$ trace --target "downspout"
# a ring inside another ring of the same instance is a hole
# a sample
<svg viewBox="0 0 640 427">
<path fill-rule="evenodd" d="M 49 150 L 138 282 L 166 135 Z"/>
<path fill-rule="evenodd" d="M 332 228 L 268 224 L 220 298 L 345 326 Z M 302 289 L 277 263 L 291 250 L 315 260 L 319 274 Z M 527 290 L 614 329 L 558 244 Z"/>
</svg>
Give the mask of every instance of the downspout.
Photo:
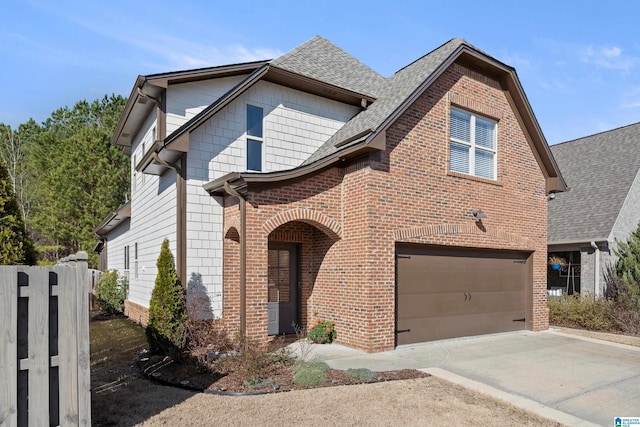
<svg viewBox="0 0 640 427">
<path fill-rule="evenodd" d="M 227 193 L 239 199 L 240 215 L 240 226 L 241 228 L 239 237 L 240 239 L 240 332 L 242 336 L 246 336 L 246 199 L 236 190 L 230 186 L 228 182 L 224 182 L 224 188 Z"/>
<path fill-rule="evenodd" d="M 599 263 L 600 259 L 600 251 L 598 245 L 592 240 L 590 244 L 594 251 L 595 260 L 594 279 L 594 298 L 597 299 L 600 297 L 600 284 L 599 286 L 600 278 L 600 267 Z"/>
</svg>

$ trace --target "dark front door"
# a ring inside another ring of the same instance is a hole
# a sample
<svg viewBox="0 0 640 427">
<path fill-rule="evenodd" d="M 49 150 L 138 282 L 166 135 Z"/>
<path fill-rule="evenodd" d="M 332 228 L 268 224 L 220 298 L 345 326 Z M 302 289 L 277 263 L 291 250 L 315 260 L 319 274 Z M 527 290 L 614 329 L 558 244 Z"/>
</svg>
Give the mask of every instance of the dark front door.
<svg viewBox="0 0 640 427">
<path fill-rule="evenodd" d="M 279 244 L 273 243 L 269 245 L 268 256 L 268 334 L 271 335 L 295 333 L 294 323 L 298 323 L 298 265 L 297 246 L 293 244 Z"/>
</svg>

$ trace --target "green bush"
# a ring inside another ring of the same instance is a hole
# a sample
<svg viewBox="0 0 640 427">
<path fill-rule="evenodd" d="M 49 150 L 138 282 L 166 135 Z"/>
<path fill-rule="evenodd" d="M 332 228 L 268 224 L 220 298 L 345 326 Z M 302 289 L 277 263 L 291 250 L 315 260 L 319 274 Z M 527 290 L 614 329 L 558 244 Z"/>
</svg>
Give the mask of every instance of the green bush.
<svg viewBox="0 0 640 427">
<path fill-rule="evenodd" d="M 101 274 L 96 287 L 96 292 L 97 302 L 100 307 L 102 313 L 108 315 L 120 313 L 124 312 L 124 300 L 126 299 L 127 281 L 125 277 L 119 278 L 118 272 L 115 269 Z"/>
<path fill-rule="evenodd" d="M 149 308 L 149 320 L 146 332 L 151 350 L 174 356 L 178 356 L 183 352 L 186 341 L 185 326 L 187 321 L 186 302 L 186 296 L 185 291 L 177 275 L 173 256 L 169 247 L 169 242 L 166 238 L 162 244 L 160 254 L 157 261 L 157 274 Z"/>
<path fill-rule="evenodd" d="M 330 368 L 328 364 L 324 362 L 320 361 L 315 361 L 309 362 L 303 361 L 299 361 L 296 365 L 296 371 L 301 370 L 307 369 L 310 370 L 318 370 L 324 372 L 328 371 Z"/>
<path fill-rule="evenodd" d="M 590 297 L 582 297 L 578 294 L 573 295 L 548 299 L 549 315 L 549 320 L 551 324 L 588 329 L 598 331 L 609 331 L 617 329 L 616 324 L 610 313 L 611 302 L 605 299 L 599 299 L 595 300 Z"/>
<path fill-rule="evenodd" d="M 302 364 L 297 367 L 293 379 L 295 383 L 304 387 L 314 387 L 327 381 L 326 369 L 322 367 L 317 367 L 313 364 L 308 364 L 304 365 Z"/>
<path fill-rule="evenodd" d="M 315 343 L 321 344 L 330 343 L 336 338 L 337 334 L 335 328 L 335 323 L 331 321 L 325 320 L 318 320 L 315 324 L 309 331 L 307 338 L 311 341 Z"/>
<path fill-rule="evenodd" d="M 352 368 L 345 371 L 344 372 L 345 375 L 356 378 L 362 381 L 366 381 L 371 380 L 377 377 L 377 373 L 368 369 L 364 368 Z"/>
</svg>

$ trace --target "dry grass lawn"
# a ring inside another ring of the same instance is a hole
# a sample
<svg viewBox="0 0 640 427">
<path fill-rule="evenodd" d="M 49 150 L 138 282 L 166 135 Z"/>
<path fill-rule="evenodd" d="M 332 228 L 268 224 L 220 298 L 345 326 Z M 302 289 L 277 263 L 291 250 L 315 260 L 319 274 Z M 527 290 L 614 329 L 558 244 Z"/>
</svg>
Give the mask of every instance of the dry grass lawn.
<svg viewBox="0 0 640 427">
<path fill-rule="evenodd" d="M 156 384 L 142 377 L 134 363 L 135 357 L 145 345 L 143 329 L 125 319 L 91 322 L 92 382 L 92 420 L 94 426 L 160 426 L 245 425 L 276 426 L 296 424 L 325 426 L 338 425 L 404 425 L 463 425 L 486 426 L 503 425 L 556 426 L 560 424 L 544 419 L 498 400 L 433 377 L 412 380 L 350 386 L 330 387 L 256 396 L 231 397 L 197 393 Z"/>
</svg>

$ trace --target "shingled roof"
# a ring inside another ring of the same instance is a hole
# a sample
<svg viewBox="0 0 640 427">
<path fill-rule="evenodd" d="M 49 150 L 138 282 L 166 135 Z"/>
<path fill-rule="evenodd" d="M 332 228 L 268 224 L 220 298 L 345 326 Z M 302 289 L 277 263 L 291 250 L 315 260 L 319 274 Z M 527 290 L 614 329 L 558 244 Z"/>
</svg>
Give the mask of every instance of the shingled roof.
<svg viewBox="0 0 640 427">
<path fill-rule="evenodd" d="M 613 228 L 634 180 L 640 169 L 640 123 L 634 124 L 552 146 L 551 150 L 562 173 L 571 191 L 557 194 L 555 199 L 548 203 L 548 244 L 576 243 L 607 240 Z"/>
<path fill-rule="evenodd" d="M 381 84 L 379 95 L 374 103 L 349 121 L 312 155 L 303 164 L 308 164 L 332 154 L 337 151 L 342 142 L 364 133 L 375 130 L 419 88 L 427 79 L 461 44 L 465 43 L 464 39 L 456 38 L 446 43 L 400 70 Z"/>
<path fill-rule="evenodd" d="M 384 77 L 373 70 L 329 41 L 319 36 L 317 36 L 273 60 L 269 64 L 274 67 L 282 69 L 358 93 L 376 98 L 384 81 Z"/>
</svg>

